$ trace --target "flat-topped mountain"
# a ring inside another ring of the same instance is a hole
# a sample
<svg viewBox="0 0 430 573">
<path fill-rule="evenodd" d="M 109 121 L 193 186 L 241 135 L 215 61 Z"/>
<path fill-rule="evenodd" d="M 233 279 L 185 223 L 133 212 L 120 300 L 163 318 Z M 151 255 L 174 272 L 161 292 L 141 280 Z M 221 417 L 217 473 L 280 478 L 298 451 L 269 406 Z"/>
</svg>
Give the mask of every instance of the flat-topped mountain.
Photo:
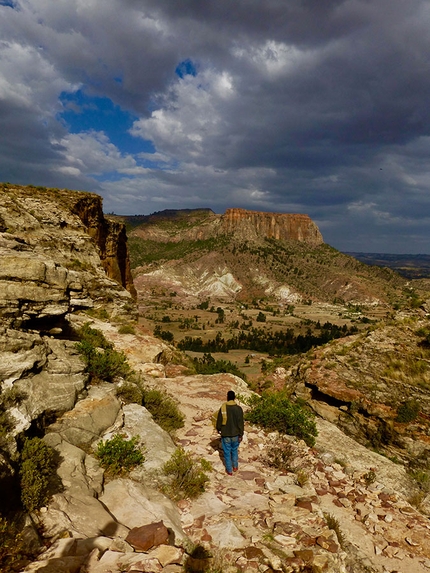
<svg viewBox="0 0 430 573">
<path fill-rule="evenodd" d="M 315 246 L 323 243 L 323 238 L 316 224 L 305 214 L 271 213 L 252 211 L 236 208 L 226 209 L 225 215 L 221 216 L 222 226 L 225 232 L 238 234 L 239 230 L 247 230 L 257 236 L 279 240 L 292 240 L 306 243 Z"/>
<path fill-rule="evenodd" d="M 400 296 L 406 280 L 391 270 L 368 266 L 324 243 L 318 227 L 306 214 L 265 213 L 234 208 L 227 210 L 224 215 L 218 215 L 208 209 L 164 211 L 145 217 L 119 217 L 128 227 L 131 264 L 136 288 L 142 296 L 151 291 L 163 289 L 176 293 L 194 303 L 203 298 L 248 301 L 256 298 L 270 300 L 282 304 L 293 304 L 299 301 L 344 302 L 374 304 L 392 304 Z"/>
<path fill-rule="evenodd" d="M 146 216 L 114 216 L 130 225 L 134 230 L 134 234 L 142 238 L 158 240 L 163 243 L 169 241 L 176 242 L 193 239 L 198 240 L 206 240 L 217 236 L 234 234 L 235 237 L 245 240 L 256 240 L 260 238 L 298 241 L 313 245 L 323 244 L 323 238 L 316 224 L 305 214 L 275 213 L 253 211 L 237 208 L 230 208 L 222 215 L 214 213 L 211 209 L 201 209 L 165 210 Z"/>
</svg>

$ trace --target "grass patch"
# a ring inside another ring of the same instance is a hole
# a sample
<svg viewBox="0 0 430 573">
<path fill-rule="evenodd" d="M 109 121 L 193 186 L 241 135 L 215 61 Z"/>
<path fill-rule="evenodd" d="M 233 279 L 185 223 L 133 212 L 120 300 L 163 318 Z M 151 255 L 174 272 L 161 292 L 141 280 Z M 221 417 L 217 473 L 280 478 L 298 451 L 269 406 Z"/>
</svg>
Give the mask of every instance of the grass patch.
<svg viewBox="0 0 430 573">
<path fill-rule="evenodd" d="M 336 534 L 339 543 L 342 548 L 344 547 L 345 543 L 345 538 L 340 528 L 340 525 L 338 520 L 331 514 L 327 513 L 323 513 L 324 517 L 324 518 L 329 529 L 334 531 Z"/>
<path fill-rule="evenodd" d="M 128 381 L 117 388 L 116 393 L 125 403 L 136 403 L 145 407 L 151 414 L 158 425 L 167 432 L 172 433 L 176 430 L 184 426 L 184 416 L 180 411 L 176 402 L 162 390 L 154 388 L 147 388 L 139 382 L 134 382 Z"/>
<path fill-rule="evenodd" d="M 118 333 L 121 334 L 136 334 L 135 328 L 134 325 L 130 324 L 122 324 L 118 329 Z"/>
<path fill-rule="evenodd" d="M 142 403 L 152 415 L 157 424 L 165 430 L 170 433 L 184 426 L 184 417 L 174 400 L 164 392 L 158 389 L 144 389 L 143 394 L 143 401 Z"/>
</svg>

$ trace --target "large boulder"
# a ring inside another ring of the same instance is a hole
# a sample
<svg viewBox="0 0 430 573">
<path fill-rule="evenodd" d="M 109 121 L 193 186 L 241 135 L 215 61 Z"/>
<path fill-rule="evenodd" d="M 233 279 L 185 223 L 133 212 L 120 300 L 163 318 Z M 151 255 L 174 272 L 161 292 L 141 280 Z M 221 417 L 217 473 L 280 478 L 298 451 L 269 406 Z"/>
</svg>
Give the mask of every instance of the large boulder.
<svg viewBox="0 0 430 573">
<path fill-rule="evenodd" d="M 142 468 L 146 471 L 151 470 L 159 470 L 170 458 L 175 451 L 176 447 L 170 435 L 156 424 L 148 410 L 145 408 L 136 404 L 130 404 L 123 407 L 124 419 L 124 423 L 122 431 L 131 437 L 139 435 L 142 441 L 145 445 L 145 461 Z"/>
<path fill-rule="evenodd" d="M 65 414 L 47 429 L 48 432 L 55 432 L 61 435 L 62 438 L 72 444 L 78 446 L 84 444 L 88 444 L 96 440 L 115 424 L 116 420 L 121 408 L 121 404 L 115 394 L 115 387 L 110 384 L 106 383 L 90 388 L 88 393 L 88 397 L 78 402 L 74 408 Z"/>
<path fill-rule="evenodd" d="M 99 499 L 115 519 L 130 529 L 162 520 L 172 533 L 176 544 L 187 537 L 182 529 L 180 515 L 177 506 L 168 498 L 158 491 L 141 483 L 136 483 L 130 479 L 120 478 L 106 484 L 104 492 Z"/>
</svg>

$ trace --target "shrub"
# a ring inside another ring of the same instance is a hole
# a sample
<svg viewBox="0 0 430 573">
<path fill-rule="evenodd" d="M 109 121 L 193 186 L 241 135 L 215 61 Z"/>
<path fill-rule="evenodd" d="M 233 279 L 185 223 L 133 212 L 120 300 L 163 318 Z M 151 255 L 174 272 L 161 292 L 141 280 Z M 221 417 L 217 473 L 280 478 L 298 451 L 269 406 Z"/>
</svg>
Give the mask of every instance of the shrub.
<svg viewBox="0 0 430 573">
<path fill-rule="evenodd" d="M 116 395 L 122 399 L 126 403 L 134 403 L 142 405 L 143 397 L 144 393 L 142 389 L 139 385 L 129 382 L 127 382 L 122 385 L 117 387 L 116 391 Z"/>
<path fill-rule="evenodd" d="M 32 560 L 35 556 L 28 547 L 27 544 L 23 538 L 19 528 L 13 521 L 8 521 L 0 516 L 0 570 L 3 573 L 10 573 L 20 571 L 27 565 L 27 562 Z"/>
<path fill-rule="evenodd" d="M 92 328 L 87 323 L 78 331 L 81 341 L 75 345 L 86 363 L 86 369 L 92 378 L 102 380 L 111 381 L 118 376 L 127 376 L 131 371 L 130 367 L 124 354 L 113 349 L 113 345 L 107 341 L 102 332 Z"/>
<path fill-rule="evenodd" d="M 299 469 L 296 473 L 296 482 L 300 487 L 304 487 L 309 481 L 309 475 L 305 470 L 301 469 Z"/>
<path fill-rule="evenodd" d="M 104 348 L 102 349 L 112 348 L 112 344 L 108 342 L 103 333 L 100 331 L 91 327 L 89 322 L 86 322 L 78 331 L 78 335 L 81 341 L 84 341 L 88 343 L 93 347 L 98 348 Z"/>
<path fill-rule="evenodd" d="M 115 377 L 120 376 L 125 377 L 131 371 L 124 353 L 108 349 L 103 352 L 96 351 L 96 349 L 88 355 L 87 364 L 87 370 L 91 376 L 91 377 L 99 380 L 112 381 Z"/>
<path fill-rule="evenodd" d="M 376 474 L 374 470 L 370 470 L 363 475 L 363 479 L 366 485 L 369 486 L 375 482 L 376 480 Z"/>
<path fill-rule="evenodd" d="M 54 457 L 55 453 L 53 449 L 42 441 L 41 439 L 36 437 L 31 439 L 26 439 L 21 454 L 20 462 L 21 498 L 22 502 L 26 509 L 30 512 L 40 508 L 48 502 L 49 496 L 48 491 L 50 478 L 55 474 L 56 464 Z"/>
<path fill-rule="evenodd" d="M 291 442 L 282 440 L 269 449 L 263 460 L 269 467 L 273 467 L 281 471 L 293 471 L 293 463 L 295 455 L 293 446 Z"/>
<path fill-rule="evenodd" d="M 143 389 L 143 399 L 142 403 L 152 415 L 157 424 L 169 433 L 184 426 L 184 417 L 174 400 L 164 392 L 158 389 Z"/>
<path fill-rule="evenodd" d="M 170 496 L 176 500 L 183 498 L 193 499 L 205 491 L 205 484 L 210 480 L 204 471 L 208 468 L 206 460 L 195 461 L 190 453 L 186 452 L 183 448 L 177 448 L 169 461 L 164 464 L 163 469 L 163 473 L 171 479 L 166 489 Z"/>
<path fill-rule="evenodd" d="M 106 471 L 109 476 L 119 476 L 129 472 L 135 467 L 143 463 L 145 458 L 137 444 L 140 436 L 136 436 L 128 440 L 118 433 L 109 440 L 99 442 L 95 455 L 100 462 L 100 464 Z"/>
<path fill-rule="evenodd" d="M 412 399 L 405 402 L 398 407 L 396 421 L 402 423 L 409 423 L 413 421 L 418 417 L 420 410 L 420 404 L 415 400 Z"/>
<path fill-rule="evenodd" d="M 245 415 L 246 419 L 252 423 L 259 425 L 270 430 L 276 430 L 280 433 L 294 435 L 301 439 L 303 439 L 308 446 L 313 446 L 317 435 L 317 431 L 314 416 L 300 405 L 291 402 L 288 398 L 286 392 L 263 393 L 262 397 L 254 396 L 250 401 L 251 408 Z"/>
</svg>

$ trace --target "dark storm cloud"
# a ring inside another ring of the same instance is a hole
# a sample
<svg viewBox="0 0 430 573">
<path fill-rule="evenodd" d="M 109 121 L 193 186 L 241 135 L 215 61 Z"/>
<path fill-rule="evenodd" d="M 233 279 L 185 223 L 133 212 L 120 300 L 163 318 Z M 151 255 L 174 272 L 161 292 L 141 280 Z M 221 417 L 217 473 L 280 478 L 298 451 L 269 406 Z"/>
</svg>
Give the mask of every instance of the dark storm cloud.
<svg viewBox="0 0 430 573">
<path fill-rule="evenodd" d="M 48 0 L 25 0 L 0 4 L 0 128 L 0 173 L 3 180 L 98 190 L 105 196 L 105 210 L 146 213 L 168 207 L 210 206 L 219 212 L 231 206 L 274 211 L 306 212 L 316 220 L 329 244 L 350 250 L 430 251 L 429 224 L 430 144 L 430 4 L 422 0 L 281 0 L 191 0 L 173 3 L 169 0 L 106 0 L 55 2 Z M 157 153 L 133 155 L 115 146 L 99 128 L 72 132 L 62 115 L 62 101 L 74 110 L 72 96 L 78 91 L 110 100 L 138 118 L 131 129 L 132 136 L 152 142 Z"/>
</svg>

